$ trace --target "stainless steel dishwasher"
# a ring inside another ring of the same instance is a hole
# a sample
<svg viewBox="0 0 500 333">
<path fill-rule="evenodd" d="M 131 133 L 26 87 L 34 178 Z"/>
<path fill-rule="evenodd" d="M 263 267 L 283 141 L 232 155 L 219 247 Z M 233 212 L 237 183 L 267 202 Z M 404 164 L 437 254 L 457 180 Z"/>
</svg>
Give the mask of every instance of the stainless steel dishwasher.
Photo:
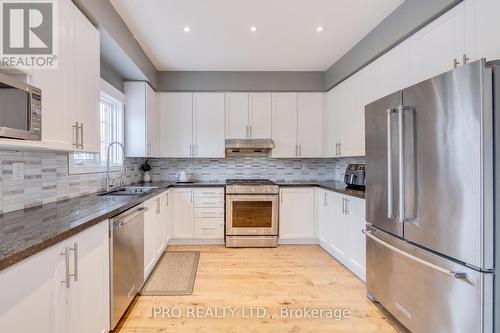
<svg viewBox="0 0 500 333">
<path fill-rule="evenodd" d="M 110 287 L 111 305 L 111 327 L 114 329 L 122 316 L 144 283 L 144 214 L 148 209 L 141 204 L 113 218 L 110 223 L 111 232 L 110 253 L 110 265 L 111 283 Z"/>
</svg>

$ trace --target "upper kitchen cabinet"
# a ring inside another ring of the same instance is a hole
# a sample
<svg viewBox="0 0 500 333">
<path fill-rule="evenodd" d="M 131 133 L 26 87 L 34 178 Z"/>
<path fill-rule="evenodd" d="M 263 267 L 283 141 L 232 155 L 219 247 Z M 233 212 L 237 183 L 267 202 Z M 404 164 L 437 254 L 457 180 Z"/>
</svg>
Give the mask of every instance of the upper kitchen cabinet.
<svg viewBox="0 0 500 333">
<path fill-rule="evenodd" d="M 341 91 L 340 85 L 328 91 L 325 95 L 325 112 L 324 119 L 325 117 L 324 132 L 324 157 L 335 157 L 339 156 L 339 143 L 341 140 L 341 130 L 340 117 L 339 115 L 341 111 Z"/>
<path fill-rule="evenodd" d="M 225 156 L 225 122 L 224 93 L 160 93 L 160 125 L 161 129 L 160 138 L 160 153 L 161 157 L 179 158 L 216 158 Z"/>
<path fill-rule="evenodd" d="M 276 146 L 272 151 L 272 157 L 277 158 L 281 158 L 298 157 L 297 131 L 298 120 L 297 117 L 297 93 L 272 93 L 272 137 Z"/>
<path fill-rule="evenodd" d="M 272 130 L 271 93 L 226 93 L 226 138 L 233 139 L 258 139 L 271 138 L 272 134 Z"/>
<path fill-rule="evenodd" d="M 279 158 L 308 157 L 321 157 L 323 153 L 323 93 L 272 93 L 272 137 L 276 145 L 272 152 L 272 157 Z"/>
<path fill-rule="evenodd" d="M 389 51 L 376 61 L 374 63 L 378 63 L 380 74 L 380 80 L 379 97 L 377 99 L 388 95 L 401 89 L 406 88 L 409 84 L 409 44 L 407 40 Z"/>
<path fill-rule="evenodd" d="M 126 108 L 125 116 L 126 150 L 127 157 L 160 157 L 159 123 L 159 118 L 158 97 L 156 92 L 145 82 L 133 81 L 125 82 Z"/>
<path fill-rule="evenodd" d="M 461 66 L 468 61 L 465 49 L 465 4 L 461 3 L 426 26 L 413 35 L 409 40 L 409 62 L 410 84 L 414 84 L 435 76 L 459 66 Z"/>
<path fill-rule="evenodd" d="M 193 97 L 194 101 L 193 114 L 193 140 L 192 157 L 205 158 L 221 158 L 225 157 L 225 105 L 223 93 L 195 93 Z"/>
<path fill-rule="evenodd" d="M 193 93 L 160 93 L 160 146 L 160 153 L 161 157 L 181 158 L 187 157 L 191 157 L 192 152 L 193 122 Z"/>
<path fill-rule="evenodd" d="M 500 21 L 498 17 L 500 10 L 500 1 L 496 0 L 465 0 L 466 10 L 466 43 L 467 55 L 472 59 L 486 58 L 488 61 L 500 59 L 500 42 L 498 42 L 498 33 L 500 30 Z"/>
<path fill-rule="evenodd" d="M 29 82 L 42 90 L 42 143 L 45 148 L 57 150 L 100 152 L 99 134 L 100 64 L 99 34 L 97 30 L 70 0 L 60 0 L 57 7 L 57 19 L 58 65 L 57 69 L 32 69 L 29 78 Z"/>
<path fill-rule="evenodd" d="M 298 156 L 306 158 L 315 157 L 321 157 L 323 153 L 323 109 L 324 93 L 298 93 Z"/>
</svg>

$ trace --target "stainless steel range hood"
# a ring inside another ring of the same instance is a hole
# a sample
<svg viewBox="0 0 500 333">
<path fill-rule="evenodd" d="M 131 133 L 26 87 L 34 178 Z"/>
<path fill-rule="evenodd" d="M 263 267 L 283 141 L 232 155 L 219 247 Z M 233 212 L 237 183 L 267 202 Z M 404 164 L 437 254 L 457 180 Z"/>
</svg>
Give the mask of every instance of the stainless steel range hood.
<svg viewBox="0 0 500 333">
<path fill-rule="evenodd" d="M 275 142 L 271 139 L 226 139 L 225 144 L 226 156 L 231 155 L 237 155 L 260 154 L 268 154 L 275 146 Z"/>
</svg>

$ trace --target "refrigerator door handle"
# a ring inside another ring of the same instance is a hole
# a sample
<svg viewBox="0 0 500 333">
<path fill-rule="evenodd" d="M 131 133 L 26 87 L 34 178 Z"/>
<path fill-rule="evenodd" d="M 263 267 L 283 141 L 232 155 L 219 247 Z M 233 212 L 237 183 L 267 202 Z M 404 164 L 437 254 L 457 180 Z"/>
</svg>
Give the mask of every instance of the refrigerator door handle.
<svg viewBox="0 0 500 333">
<path fill-rule="evenodd" d="M 467 278 L 467 273 L 461 272 L 451 271 L 439 266 L 426 261 L 406 252 L 399 249 L 389 244 L 384 241 L 373 235 L 367 230 L 362 230 L 363 233 L 369 238 L 379 244 L 409 259 L 417 262 L 423 265 L 433 269 L 457 279 L 461 279 L 466 280 Z"/>
<path fill-rule="evenodd" d="M 406 167 L 406 143 L 405 136 L 406 138 L 405 125 L 406 127 L 405 118 L 405 114 L 409 112 L 414 112 L 413 108 L 407 106 L 399 105 L 397 111 L 398 115 L 399 139 L 398 137 L 399 147 L 398 155 L 399 183 L 399 220 L 401 223 L 409 221 L 411 218 L 407 217 L 407 212 L 406 201 L 407 203 L 406 192 L 407 188 L 406 187 L 407 180 Z M 414 153 L 413 148 L 410 152 L 410 154 Z M 411 195 L 414 196 L 415 192 Z M 409 135 L 413 135 L 413 131 L 412 133 Z M 411 199 L 414 200 L 413 196 Z M 409 210 L 413 210 L 413 208 Z"/>
<path fill-rule="evenodd" d="M 394 213 L 393 200 L 393 181 L 392 174 L 393 176 L 392 163 L 392 141 L 391 120 L 391 116 L 399 110 L 392 109 L 387 109 L 387 217 L 390 219 L 397 218 L 396 214 Z"/>
</svg>

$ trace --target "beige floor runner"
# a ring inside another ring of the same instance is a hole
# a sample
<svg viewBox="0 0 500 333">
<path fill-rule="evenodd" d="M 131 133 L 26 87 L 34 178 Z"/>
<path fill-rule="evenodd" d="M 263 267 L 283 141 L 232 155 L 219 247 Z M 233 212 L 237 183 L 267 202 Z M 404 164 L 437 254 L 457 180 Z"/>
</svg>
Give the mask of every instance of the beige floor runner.
<svg viewBox="0 0 500 333">
<path fill-rule="evenodd" d="M 167 296 L 192 295 L 197 270 L 200 253 L 199 251 L 174 251 L 172 252 L 164 252 L 157 265 L 142 289 L 141 295 L 146 296 Z"/>
</svg>

